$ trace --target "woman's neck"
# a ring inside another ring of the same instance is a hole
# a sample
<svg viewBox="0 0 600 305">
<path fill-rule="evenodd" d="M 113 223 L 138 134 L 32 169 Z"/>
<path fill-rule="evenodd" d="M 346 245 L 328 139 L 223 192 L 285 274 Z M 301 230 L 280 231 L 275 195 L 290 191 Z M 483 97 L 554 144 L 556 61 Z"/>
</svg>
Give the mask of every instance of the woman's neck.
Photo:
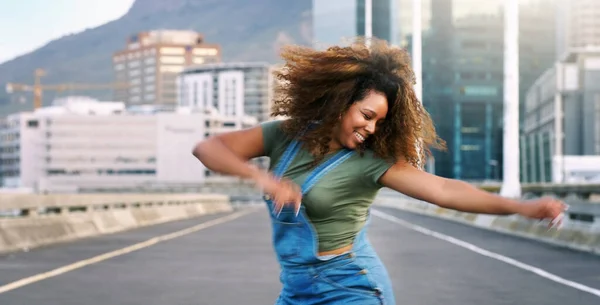
<svg viewBox="0 0 600 305">
<path fill-rule="evenodd" d="M 338 150 L 342 149 L 342 145 L 337 141 L 336 140 L 332 140 L 329 144 L 328 151 L 323 155 L 328 155 L 340 151 Z M 310 152 L 310 153 L 314 155 L 316 155 L 318 154 L 317 147 Z"/>
<path fill-rule="evenodd" d="M 326 153 L 329 153 L 337 151 L 341 149 L 342 147 L 342 146 L 338 141 L 332 140 L 329 144 L 329 151 Z"/>
</svg>

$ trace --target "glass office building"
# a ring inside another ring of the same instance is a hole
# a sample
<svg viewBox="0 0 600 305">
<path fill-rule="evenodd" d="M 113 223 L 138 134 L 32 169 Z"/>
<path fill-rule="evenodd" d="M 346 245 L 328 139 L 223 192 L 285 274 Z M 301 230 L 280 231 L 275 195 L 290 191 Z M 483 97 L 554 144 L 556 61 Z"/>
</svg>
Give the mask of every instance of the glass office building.
<svg viewBox="0 0 600 305">
<path fill-rule="evenodd" d="M 313 43 L 316 48 L 324 48 L 335 44 L 346 43 L 350 40 L 356 37 L 365 35 L 365 0 L 313 0 L 312 21 L 313 19 Z M 396 0 L 376 0 L 372 2 L 372 32 L 373 36 L 387 41 L 393 44 L 397 44 L 397 10 Z"/>
<path fill-rule="evenodd" d="M 432 115 L 440 136 L 447 141 L 448 151 L 435 153 L 435 173 L 441 176 L 472 181 L 502 180 L 503 141 L 504 23 L 502 1 L 486 1 L 485 5 L 474 5 L 472 0 L 437 0 L 431 7 L 431 21 L 423 35 L 423 103 Z M 552 65 L 554 54 L 554 7 L 535 1 L 526 1 L 520 4 L 520 95 L 522 104 L 527 89 L 544 70 Z"/>
</svg>

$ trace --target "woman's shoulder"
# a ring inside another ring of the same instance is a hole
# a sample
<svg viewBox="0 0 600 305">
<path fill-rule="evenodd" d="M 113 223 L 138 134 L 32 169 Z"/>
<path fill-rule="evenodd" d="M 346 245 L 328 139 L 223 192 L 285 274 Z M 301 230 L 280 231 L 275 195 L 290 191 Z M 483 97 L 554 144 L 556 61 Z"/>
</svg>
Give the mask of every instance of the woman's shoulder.
<svg viewBox="0 0 600 305">
<path fill-rule="evenodd" d="M 365 161 L 363 162 L 369 163 L 392 162 L 394 161 L 390 158 L 384 158 L 378 155 L 373 149 L 367 148 L 362 151 L 361 159 Z"/>
<path fill-rule="evenodd" d="M 266 121 L 259 124 L 262 130 L 263 136 L 263 144 L 265 152 L 268 156 L 272 157 L 273 153 L 275 153 L 280 150 L 281 146 L 285 144 L 291 140 L 287 135 L 282 128 L 282 124 L 284 124 L 285 120 L 269 120 L 271 121 Z"/>
<path fill-rule="evenodd" d="M 362 152 L 357 160 L 361 169 L 363 176 L 369 184 L 371 184 L 376 187 L 382 187 L 379 183 L 379 179 L 389 168 L 393 166 L 394 162 L 392 159 L 387 158 L 383 158 L 377 155 L 372 149 L 367 149 Z"/>
<path fill-rule="evenodd" d="M 285 122 L 285 120 L 268 120 L 270 121 L 266 121 L 259 124 L 262 130 L 264 139 L 266 140 L 271 139 L 276 139 L 281 140 L 282 138 L 286 138 L 288 137 L 284 131 L 282 127 Z"/>
<path fill-rule="evenodd" d="M 258 124 L 264 129 L 265 128 L 280 128 L 281 126 L 286 120 L 277 119 L 274 119 L 270 120 L 264 121 Z"/>
</svg>

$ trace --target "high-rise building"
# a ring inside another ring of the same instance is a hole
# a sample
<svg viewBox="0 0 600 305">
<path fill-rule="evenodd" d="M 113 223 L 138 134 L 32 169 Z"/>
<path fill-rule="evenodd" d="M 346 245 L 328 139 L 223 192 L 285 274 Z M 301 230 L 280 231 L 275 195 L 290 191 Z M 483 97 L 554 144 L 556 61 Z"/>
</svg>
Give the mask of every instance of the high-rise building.
<svg viewBox="0 0 600 305">
<path fill-rule="evenodd" d="M 313 0 L 313 5 L 312 14 L 314 47 L 318 48 L 322 48 L 342 43 L 346 43 L 348 39 L 353 39 L 358 36 L 365 36 L 365 0 Z M 397 26 L 398 22 L 398 17 L 397 0 L 376 0 L 372 2 L 372 36 L 385 40 L 393 44 L 398 44 Z"/>
<path fill-rule="evenodd" d="M 116 52 L 113 56 L 113 65 L 116 82 L 126 83 L 130 86 L 126 89 L 117 90 L 115 94 L 115 100 L 122 101 L 129 105 L 149 104 L 174 106 L 176 102 L 176 77 L 187 67 L 199 64 L 221 62 L 220 46 L 215 44 L 207 44 L 200 33 L 188 31 L 158 30 L 156 31 L 144 32 L 133 35 L 129 38 L 124 49 Z"/>
<path fill-rule="evenodd" d="M 498 15 L 502 4 L 501 0 L 488 0 L 484 1 L 464 0 L 420 0 L 421 6 L 421 28 L 425 35 L 432 30 L 432 23 L 440 24 L 444 23 L 444 18 L 450 18 L 452 22 L 461 18 L 473 15 Z M 396 24 L 400 29 L 394 33 L 398 34 L 397 40 L 402 47 L 410 46 L 413 28 L 413 8 L 414 0 L 397 0 L 398 4 L 399 17 Z M 450 22 L 445 24 L 451 25 Z"/>
<path fill-rule="evenodd" d="M 395 26 L 399 29 L 395 32 L 398 36 L 396 39 L 400 47 L 408 48 L 412 36 L 413 22 L 413 8 L 414 0 L 397 0 L 398 4 L 398 9 L 397 7 L 399 17 Z M 434 19 L 432 16 L 432 8 L 431 10 L 432 1 L 435 1 L 435 5 L 444 5 L 446 4 L 437 0 L 421 0 L 421 10 L 422 14 L 421 23 L 422 32 L 426 33 L 430 31 L 431 23 Z M 443 2 L 449 2 L 448 0 Z"/>
<path fill-rule="evenodd" d="M 259 62 L 253 63 L 235 62 L 233 63 L 221 63 L 200 65 L 188 68 L 181 73 L 177 80 L 178 106 L 183 107 L 189 107 L 195 109 L 213 109 L 224 115 L 235 116 L 249 115 L 257 118 L 260 122 L 269 120 L 271 103 L 274 85 L 271 64 Z"/>
<path fill-rule="evenodd" d="M 447 141 L 448 151 L 435 153 L 435 173 L 445 177 L 477 181 L 502 179 L 502 145 L 504 62 L 504 30 L 503 1 L 491 0 L 473 5 L 473 1 L 463 0 L 437 0 L 431 7 L 431 19 L 423 38 L 423 103 L 431 114 L 441 137 Z M 527 89 L 546 68 L 552 65 L 554 53 L 554 6 L 545 7 L 534 1 L 521 2 L 520 35 L 520 94 L 523 98 Z"/>
<path fill-rule="evenodd" d="M 520 126 L 522 130 L 524 122 L 525 112 L 524 108 L 527 91 L 532 84 L 548 69 L 553 65 L 557 55 L 555 46 L 557 33 L 557 24 L 556 20 L 557 8 L 557 4 L 556 0 L 531 0 L 520 5 L 519 20 L 520 29 L 519 46 L 519 68 L 520 90 L 519 94 L 520 106 Z"/>
<path fill-rule="evenodd" d="M 578 51 L 570 54 L 549 69 L 529 88 L 525 104 L 525 122 L 520 143 L 522 181 L 527 182 L 552 182 L 557 183 L 591 181 L 600 181 L 600 85 L 600 51 Z"/>
<path fill-rule="evenodd" d="M 432 113 L 441 137 L 447 141 L 448 151 L 435 154 L 436 164 L 436 174 L 466 180 L 475 180 L 498 179 L 500 174 L 498 169 L 501 137 L 499 130 L 502 117 L 502 20 L 499 16 L 473 15 L 455 20 L 450 27 L 443 27 L 436 31 L 447 31 L 452 29 L 444 47 L 450 52 L 443 54 L 432 48 L 427 57 L 428 61 L 426 74 L 430 81 L 424 83 L 424 103 Z M 445 63 L 441 68 L 437 62 Z M 452 54 L 449 59 L 446 54 Z M 434 96 L 427 91 L 431 90 Z"/>
<path fill-rule="evenodd" d="M 600 2 L 593 0 L 554 0 L 557 6 L 556 23 L 556 59 L 560 60 L 574 52 L 584 51 L 591 48 L 598 48 L 600 44 Z"/>
<path fill-rule="evenodd" d="M 591 0 L 556 0 L 557 7 L 555 32 L 556 40 L 556 62 L 551 66 L 528 88 L 523 115 L 524 121 L 520 143 L 521 155 L 521 179 L 525 182 L 565 182 L 600 181 L 600 99 L 598 81 L 600 75 L 600 2 Z"/>
<path fill-rule="evenodd" d="M 567 10 L 562 13 L 567 15 L 564 19 L 566 22 L 566 43 L 568 48 L 581 50 L 592 47 L 598 48 L 600 45 L 600 3 L 596 0 L 558 0 L 561 1 L 565 1 Z"/>
</svg>

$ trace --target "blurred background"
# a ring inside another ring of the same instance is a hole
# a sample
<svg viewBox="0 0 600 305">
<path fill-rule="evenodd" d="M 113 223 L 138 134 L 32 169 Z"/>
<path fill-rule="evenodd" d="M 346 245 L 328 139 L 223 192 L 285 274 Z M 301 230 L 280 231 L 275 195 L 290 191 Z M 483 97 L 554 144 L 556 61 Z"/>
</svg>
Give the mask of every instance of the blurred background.
<svg viewBox="0 0 600 305">
<path fill-rule="evenodd" d="M 410 53 L 417 80 L 415 89 L 449 149 L 426 161 L 426 170 L 437 175 L 467 181 L 479 188 L 505 196 L 526 199 L 547 195 L 561 198 L 570 205 L 561 229 L 548 229 L 547 224 L 515 216 L 477 215 L 446 210 L 384 189 L 375 201 L 372 240 L 390 271 L 398 301 L 405 304 L 598 304 L 600 285 L 600 247 L 600 0 L 51 0 L 0 0 L 0 304 L 160 304 L 271 304 L 279 293 L 278 268 L 270 247 L 266 213 L 247 216 L 261 200 L 261 194 L 245 181 L 219 175 L 207 169 L 191 155 L 192 146 L 206 137 L 276 119 L 269 115 L 274 90 L 279 84 L 271 74 L 283 64 L 277 53 L 287 43 L 322 49 L 358 36 L 377 37 Z M 267 158 L 252 160 L 260 167 L 268 166 Z"/>
<path fill-rule="evenodd" d="M 191 144 L 212 133 L 247 127 L 269 119 L 270 98 L 275 83 L 270 74 L 281 62 L 277 52 L 283 44 L 298 44 L 322 48 L 365 33 L 365 0 L 235 1 L 182 0 L 88 1 L 65 0 L 50 2 L 29 0 L 17 2 L 3 2 L 0 50 L 0 145 L 0 179 L 1 187 L 37 191 L 76 191 L 94 188 L 177 184 L 200 185 L 208 181 L 227 181 L 201 168 L 188 154 Z M 596 93 L 600 66 L 600 2 L 592 0 L 518 0 L 518 72 L 519 142 L 509 149 L 519 156 L 520 182 L 528 183 L 600 182 L 600 95 Z M 447 152 L 437 152 L 426 168 L 437 175 L 491 185 L 503 179 L 504 26 L 504 1 L 424 0 L 420 2 L 422 101 L 433 117 L 440 136 L 449 143 Z M 371 34 L 413 52 L 414 0 L 377 0 L 372 2 Z"/>
</svg>

